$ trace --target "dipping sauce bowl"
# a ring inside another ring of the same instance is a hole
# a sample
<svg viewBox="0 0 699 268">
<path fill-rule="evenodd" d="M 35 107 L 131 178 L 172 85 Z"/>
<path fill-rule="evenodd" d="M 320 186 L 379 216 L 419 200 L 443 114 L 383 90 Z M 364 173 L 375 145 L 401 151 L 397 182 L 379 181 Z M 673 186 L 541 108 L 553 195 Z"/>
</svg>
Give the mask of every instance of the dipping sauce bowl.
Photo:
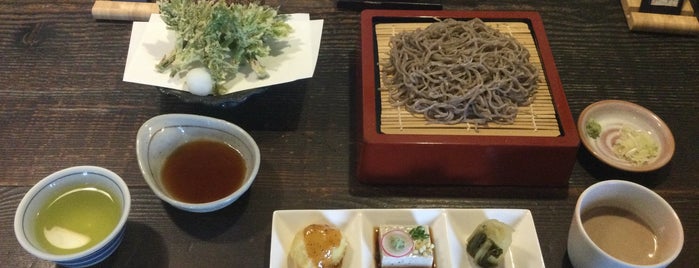
<svg viewBox="0 0 699 268">
<path fill-rule="evenodd" d="M 208 212 L 218 210 L 231 204 L 241 197 L 251 186 L 258 172 L 260 163 L 260 151 L 254 139 L 244 130 L 238 126 L 224 120 L 203 116 L 187 114 L 163 114 L 147 120 L 138 131 L 136 144 L 138 161 L 143 177 L 154 193 L 162 200 L 179 209 L 192 212 Z M 232 161 L 223 159 L 232 154 Z M 221 173 L 236 173 L 231 175 Z M 173 171 L 169 168 L 177 168 Z"/>
<path fill-rule="evenodd" d="M 128 187 L 120 176 L 109 170 L 94 166 L 75 166 L 58 171 L 44 178 L 31 188 L 20 202 L 14 218 L 14 229 L 17 240 L 24 249 L 36 257 L 68 267 L 82 267 L 94 265 L 109 257 L 118 247 L 123 238 L 124 228 L 130 209 L 131 200 Z"/>
<path fill-rule="evenodd" d="M 653 191 L 641 185 L 632 182 L 620 180 L 607 180 L 595 184 L 587 188 L 580 196 L 576 204 L 573 217 L 569 231 L 567 249 L 570 260 L 574 267 L 581 268 L 613 267 L 618 268 L 660 268 L 669 266 L 681 252 L 684 241 L 684 231 L 680 220 L 672 207 L 660 196 Z"/>
</svg>

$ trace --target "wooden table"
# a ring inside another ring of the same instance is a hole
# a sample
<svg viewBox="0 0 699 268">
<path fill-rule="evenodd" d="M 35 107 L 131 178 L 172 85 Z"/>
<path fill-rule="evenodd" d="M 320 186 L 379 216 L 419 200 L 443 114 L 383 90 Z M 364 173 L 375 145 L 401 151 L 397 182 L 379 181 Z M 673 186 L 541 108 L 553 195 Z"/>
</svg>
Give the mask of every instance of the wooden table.
<svg viewBox="0 0 699 268">
<path fill-rule="evenodd" d="M 357 183 L 355 175 L 355 82 L 359 29 L 359 12 L 337 9 L 334 0 L 282 0 L 282 13 L 305 12 L 325 21 L 317 68 L 313 78 L 276 86 L 236 107 L 223 109 L 183 103 L 180 99 L 162 94 L 152 86 L 121 82 L 131 28 L 130 22 L 95 21 L 90 14 L 92 0 L 41 1 L 35 0 L 0 0 L 0 219 L 0 267 L 51 267 L 55 265 L 26 254 L 15 239 L 12 227 L 16 207 L 31 185 L 54 171 L 74 165 L 98 165 L 119 173 L 130 187 L 133 201 L 123 245 L 101 266 L 128 267 L 268 267 L 272 216 L 274 210 L 364 208 L 516 208 L 531 209 L 547 267 L 570 267 L 566 251 L 567 233 L 576 199 L 587 186 L 605 179 L 622 179 L 643 183 L 668 200 L 681 218 L 686 235 L 684 248 L 672 267 L 691 267 L 699 265 L 699 163 L 696 159 L 699 143 L 699 38 L 683 36 L 629 32 L 619 2 L 609 1 L 507 0 L 491 2 L 443 0 L 445 10 L 531 10 L 540 12 L 573 117 L 589 104 L 602 99 L 623 99 L 648 107 L 665 120 L 674 133 L 677 149 L 671 164 L 656 172 L 636 174 L 616 171 L 606 167 L 581 148 L 568 188 L 376 186 Z M 247 194 L 236 203 L 216 213 L 194 214 L 178 211 L 160 201 L 144 183 L 135 157 L 135 134 L 141 123 L 156 115 L 175 112 L 205 115 L 225 119 L 248 130 L 260 146 L 263 158 L 257 180 Z"/>
</svg>

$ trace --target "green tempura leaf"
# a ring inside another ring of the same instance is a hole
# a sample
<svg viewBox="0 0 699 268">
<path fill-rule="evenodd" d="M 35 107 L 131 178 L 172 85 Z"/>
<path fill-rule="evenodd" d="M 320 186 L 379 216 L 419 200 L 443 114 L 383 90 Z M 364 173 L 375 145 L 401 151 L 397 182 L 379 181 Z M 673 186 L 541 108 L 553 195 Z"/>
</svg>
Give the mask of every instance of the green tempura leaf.
<svg viewBox="0 0 699 268">
<path fill-rule="evenodd" d="M 271 51 L 269 43 L 274 40 L 288 35 L 293 30 L 285 21 L 285 16 L 277 14 L 277 9 L 252 3 L 248 4 L 228 4 L 223 0 L 204 1 L 188 0 L 158 0 L 161 16 L 164 22 L 168 25 L 168 29 L 175 31 L 178 35 L 174 50 L 164 56 L 156 67 L 162 72 L 170 69 L 170 76 L 174 76 L 180 72 L 187 71 L 197 64 L 207 67 L 218 86 L 234 78 L 241 64 L 248 64 L 260 79 L 268 77 L 265 67 L 260 64 L 259 59 L 269 55 Z"/>
</svg>

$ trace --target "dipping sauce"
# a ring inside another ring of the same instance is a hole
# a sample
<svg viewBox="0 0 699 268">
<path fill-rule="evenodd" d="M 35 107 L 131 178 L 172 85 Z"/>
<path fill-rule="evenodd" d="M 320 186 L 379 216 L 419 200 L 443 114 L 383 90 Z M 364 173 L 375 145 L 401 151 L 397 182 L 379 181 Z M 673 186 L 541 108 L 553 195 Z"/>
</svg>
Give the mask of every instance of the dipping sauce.
<svg viewBox="0 0 699 268">
<path fill-rule="evenodd" d="M 197 140 L 182 145 L 176 149 L 166 159 L 161 172 L 165 190 L 177 200 L 190 203 L 205 203 L 214 201 L 229 195 L 241 187 L 246 173 L 246 167 L 244 159 L 238 150 L 224 143 L 207 140 Z"/>
<path fill-rule="evenodd" d="M 646 223 L 636 215 L 626 210 L 614 207 L 604 206 L 590 209 L 582 215 L 583 226 L 588 235 L 595 244 L 610 255 L 618 259 L 632 264 L 645 265 L 655 264 L 662 261 L 658 248 L 659 244 L 658 237 Z"/>
<path fill-rule="evenodd" d="M 93 187 L 83 187 L 60 192 L 54 197 L 48 199 L 46 203 L 41 206 L 36 216 L 34 230 L 36 239 L 40 247 L 49 253 L 62 255 L 76 253 L 87 249 L 97 244 L 107 237 L 117 225 L 121 216 L 121 200 L 115 199 L 115 195 L 105 190 Z"/>
</svg>

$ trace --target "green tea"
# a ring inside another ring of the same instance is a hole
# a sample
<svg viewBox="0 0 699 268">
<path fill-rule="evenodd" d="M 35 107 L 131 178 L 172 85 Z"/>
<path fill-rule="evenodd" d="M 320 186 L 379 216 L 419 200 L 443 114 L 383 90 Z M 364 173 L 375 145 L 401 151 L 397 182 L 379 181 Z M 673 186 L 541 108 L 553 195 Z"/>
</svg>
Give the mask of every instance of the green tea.
<svg viewBox="0 0 699 268">
<path fill-rule="evenodd" d="M 35 234 L 40 247 L 52 254 L 72 254 L 92 247 L 108 236 L 118 223 L 121 215 L 121 201 L 113 194 L 101 189 L 92 187 L 74 189 L 60 193 L 54 198 L 49 198 L 46 204 L 41 206 L 36 216 Z"/>
</svg>

